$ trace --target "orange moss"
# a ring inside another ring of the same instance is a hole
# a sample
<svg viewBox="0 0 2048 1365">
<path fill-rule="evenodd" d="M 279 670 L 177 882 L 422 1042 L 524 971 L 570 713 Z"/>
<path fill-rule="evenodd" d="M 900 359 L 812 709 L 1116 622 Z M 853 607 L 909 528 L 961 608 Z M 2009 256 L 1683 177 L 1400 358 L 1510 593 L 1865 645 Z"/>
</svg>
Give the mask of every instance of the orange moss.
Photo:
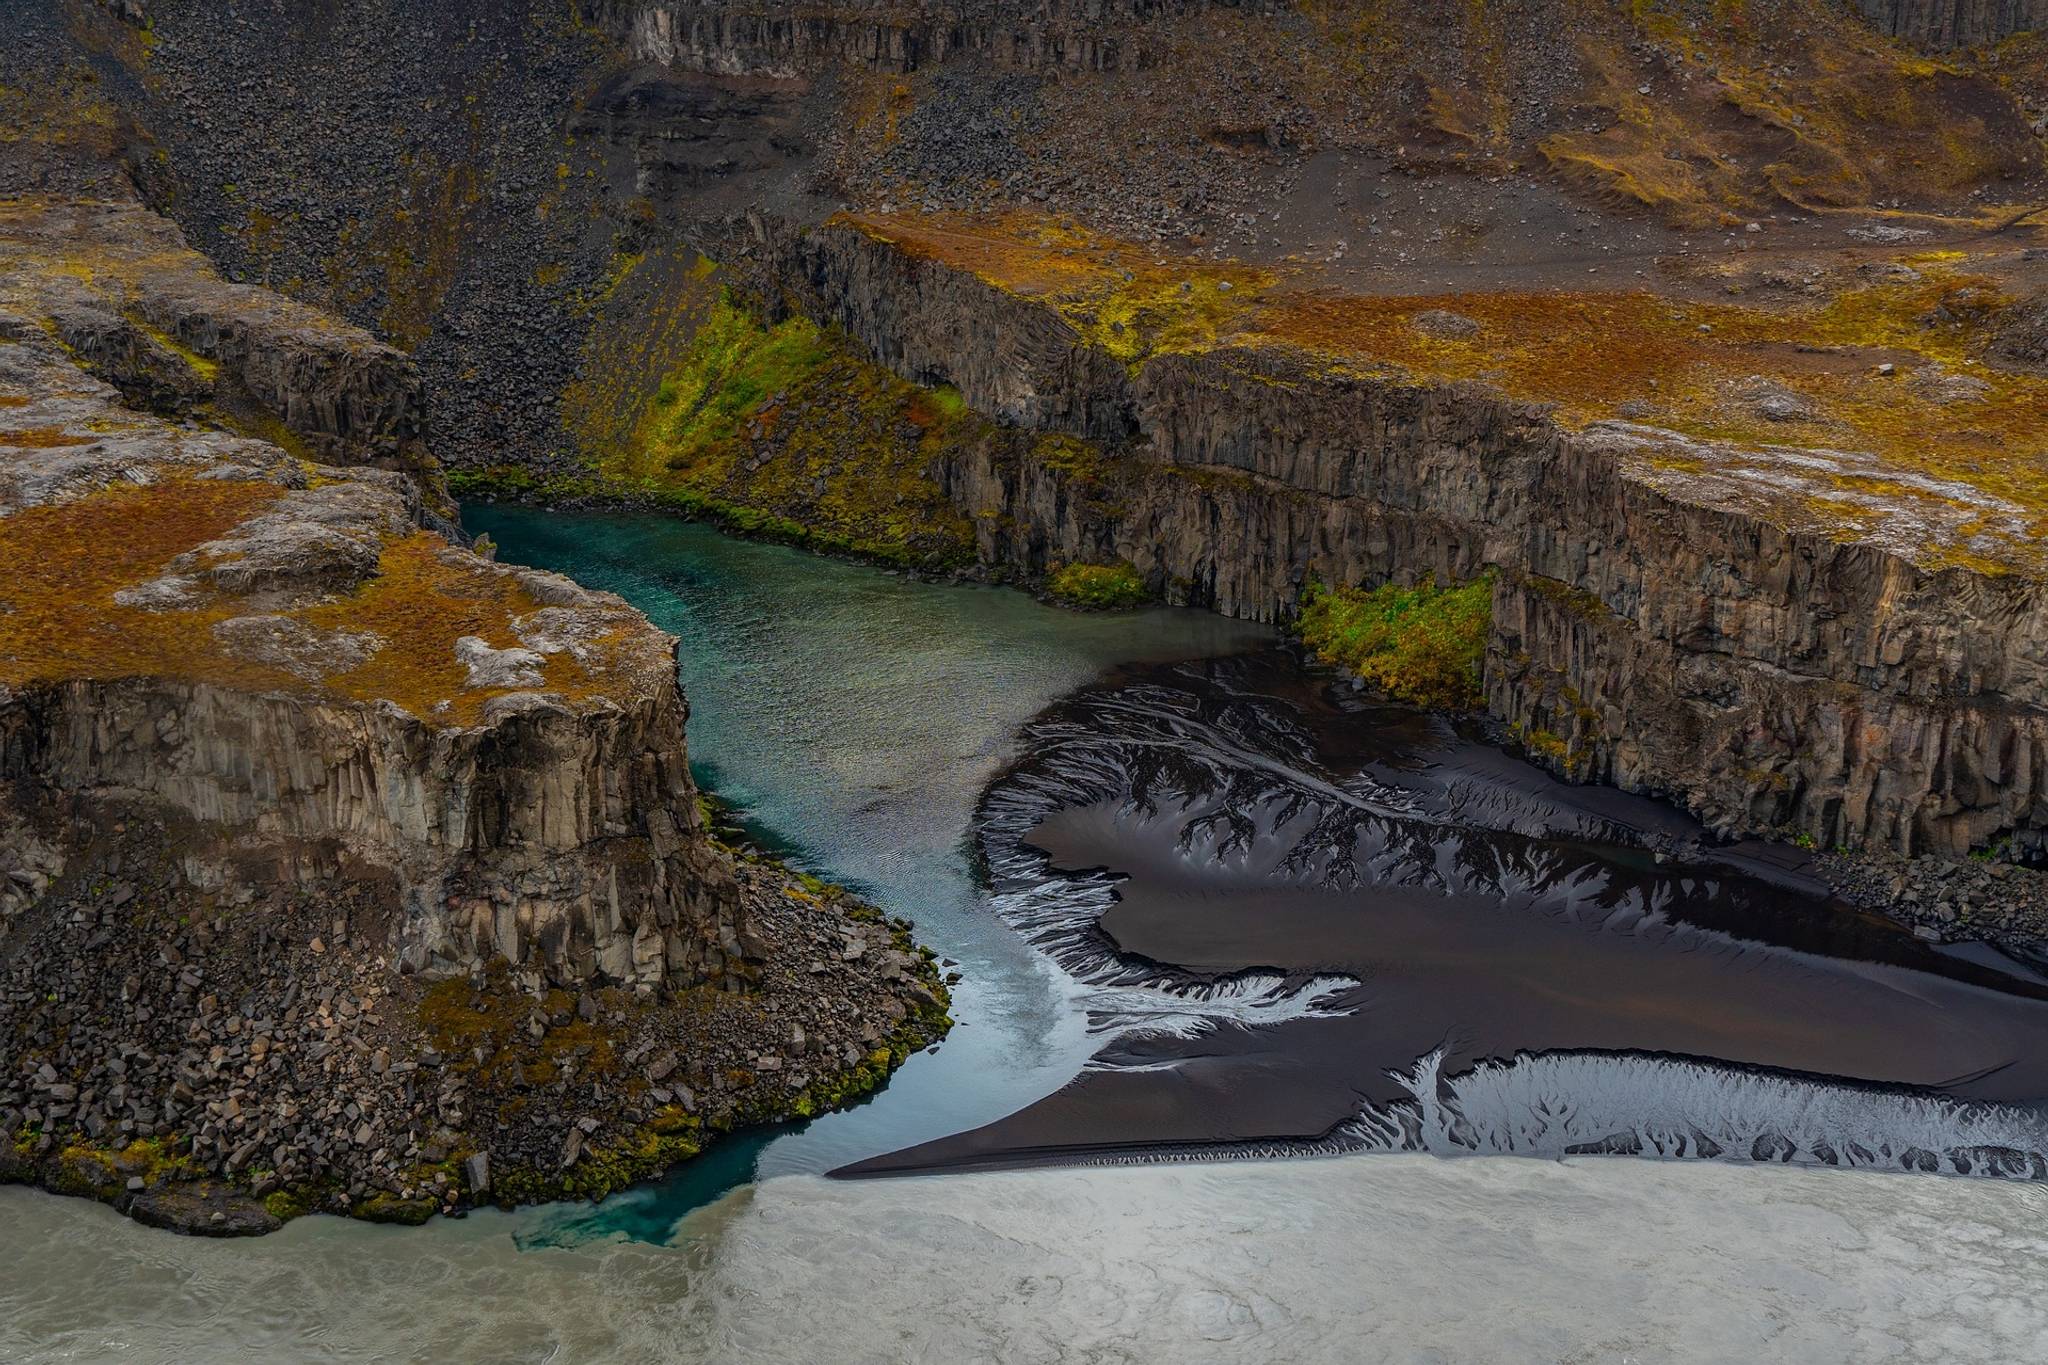
<svg viewBox="0 0 2048 1365">
<path fill-rule="evenodd" d="M 35 448 L 52 448 L 78 446 L 92 444 L 96 438 L 91 436 L 81 436 L 50 427 L 0 431 L 0 447 Z"/>
<path fill-rule="evenodd" d="M 177 479 L 153 486 L 118 485 L 72 503 L 23 509 L 0 519 L 0 562 L 11 567 L 0 587 L 0 682 L 15 686 L 71 678 L 106 680 L 149 674 L 199 675 L 217 671 L 222 662 L 210 626 L 231 614 L 225 606 L 209 604 L 182 611 L 155 613 L 116 604 L 114 592 L 158 576 L 177 555 L 222 535 L 276 501 L 285 490 L 270 483 Z M 286 682 L 285 676 L 238 664 L 234 668 L 263 682 Z"/>
<path fill-rule="evenodd" d="M 1952 481 L 2025 510 L 2048 515 L 2048 380 L 1977 364 L 2004 298 L 1959 252 L 1929 252 L 1910 258 L 1916 269 L 1783 307 L 1672 298 L 1644 289 L 1619 292 L 1549 290 L 1425 296 L 1353 296 L 1307 288 L 1300 278 L 1174 257 L 1026 214 L 983 219 L 847 217 L 845 224 L 918 258 L 943 264 L 1056 309 L 1086 339 L 1135 366 L 1154 354 L 1238 346 L 1288 349 L 1331 371 L 1420 383 L 1479 382 L 1510 398 L 1544 406 L 1567 428 L 1621 418 L 1756 452 L 1752 465 L 1784 464 L 1767 447 L 1860 452 L 1896 472 L 1885 495 L 1919 503 L 1936 496 L 1926 480 Z M 1961 525 L 1980 555 L 2001 539 L 2023 560 L 2039 557 L 2009 531 Z M 1427 323 L 1430 311 L 1452 311 L 1476 324 L 1469 335 Z M 1871 503 L 1854 519 L 1831 513 L 1830 524 L 1857 533 L 1882 509 Z M 1651 461 L 1673 476 L 1688 472 L 1684 453 L 1665 450 Z M 1791 396 L 1773 419 L 1755 398 L 1761 389 Z M 1929 546 L 1923 560 L 1947 562 L 1962 548 Z"/>
<path fill-rule="evenodd" d="M 1045 299 L 1090 343 L 1134 366 L 1154 354 L 1199 351 L 1226 342 L 1277 277 L 1272 271 L 1231 262 L 1194 261 L 1181 253 L 1117 241 L 1072 223 L 1022 210 L 984 217 L 949 214 L 910 218 L 847 213 L 832 220 L 892 245 L 911 258 L 943 263 L 1009 292 Z"/>
<path fill-rule="evenodd" d="M 494 648 L 522 647 L 511 629 L 512 620 L 542 608 L 514 575 L 451 547 L 436 534 L 417 532 L 386 545 L 378 574 L 349 596 L 296 613 L 307 624 L 323 629 L 374 633 L 386 643 L 358 667 L 328 677 L 327 686 L 348 698 L 389 700 L 426 720 L 473 724 L 487 700 L 517 689 L 469 689 L 466 684 L 468 669 L 454 654 L 457 639 L 476 635 Z M 565 652 L 547 656 L 540 690 L 574 701 L 601 694 L 605 690 L 584 665 Z M 599 644 L 617 643 L 616 631 Z"/>
<path fill-rule="evenodd" d="M 286 491 L 272 483 L 176 478 L 151 486 L 118 485 L 70 503 L 25 509 L 0 519 L 0 562 L 15 566 L 0 587 L 0 684 L 15 686 L 79 678 L 101 680 L 154 676 L 240 687 L 330 694 L 352 700 L 389 700 L 435 723 L 473 724 L 487 701 L 512 689 L 472 689 L 454 647 L 457 639 L 471 634 L 498 648 L 519 646 L 511 621 L 541 608 L 513 573 L 448 547 L 438 536 L 419 531 L 386 544 L 378 574 L 351 594 L 286 613 L 309 627 L 377 635 L 383 644 L 357 667 L 315 681 L 231 655 L 216 642 L 212 627 L 246 610 L 237 598 L 208 598 L 179 609 L 154 611 L 120 605 L 114 594 L 157 578 L 181 554 L 222 536 L 275 503 Z M 591 668 L 568 653 L 555 653 L 541 665 L 542 690 L 574 703 L 607 690 Z M 601 651 L 625 640 L 624 620 L 615 632 L 590 642 Z"/>
</svg>

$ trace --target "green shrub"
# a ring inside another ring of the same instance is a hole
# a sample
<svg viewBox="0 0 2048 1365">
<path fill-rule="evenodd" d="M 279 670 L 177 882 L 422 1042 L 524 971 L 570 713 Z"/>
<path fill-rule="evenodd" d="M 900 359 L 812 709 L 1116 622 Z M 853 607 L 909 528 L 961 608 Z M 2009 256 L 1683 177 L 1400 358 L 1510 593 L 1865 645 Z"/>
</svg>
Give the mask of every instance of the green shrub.
<svg viewBox="0 0 2048 1365">
<path fill-rule="evenodd" d="M 1431 579 L 1411 588 L 1390 584 L 1368 590 L 1311 583 L 1304 594 L 1298 627 L 1302 640 L 1324 661 L 1347 669 L 1392 697 L 1430 708 L 1473 709 L 1481 703 L 1481 667 L 1490 620 L 1492 583 L 1490 574 L 1462 586 L 1438 588 Z"/>
<path fill-rule="evenodd" d="M 1055 600 L 1070 606 L 1092 610 L 1113 610 L 1133 608 L 1147 601 L 1150 595 L 1143 579 L 1132 565 L 1122 562 L 1110 565 L 1070 564 L 1055 571 L 1048 580 L 1048 591 Z"/>
</svg>

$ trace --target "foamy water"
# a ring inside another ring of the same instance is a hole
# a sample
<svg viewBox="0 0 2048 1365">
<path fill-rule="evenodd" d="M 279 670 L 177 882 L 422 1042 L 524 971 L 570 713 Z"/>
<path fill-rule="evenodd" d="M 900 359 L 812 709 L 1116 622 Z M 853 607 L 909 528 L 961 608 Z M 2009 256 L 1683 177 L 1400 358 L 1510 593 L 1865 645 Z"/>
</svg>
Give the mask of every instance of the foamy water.
<svg viewBox="0 0 2048 1365">
<path fill-rule="evenodd" d="M 17 1189 L 0 1190 L 0 1360 L 18 1361 L 383 1360 L 869 1362 L 1398 1362 L 2021 1361 L 2048 1358 L 2048 1191 L 2036 1186 L 1843 1171 L 1624 1160 L 1361 1156 L 1272 1164 L 1040 1170 L 911 1180 L 836 1182 L 798 1175 L 743 1189 L 686 1220 L 673 1247 L 626 1243 L 520 1253 L 505 1215 L 402 1232 L 310 1218 L 258 1243 L 209 1244 L 148 1232 L 101 1210 Z"/>
</svg>

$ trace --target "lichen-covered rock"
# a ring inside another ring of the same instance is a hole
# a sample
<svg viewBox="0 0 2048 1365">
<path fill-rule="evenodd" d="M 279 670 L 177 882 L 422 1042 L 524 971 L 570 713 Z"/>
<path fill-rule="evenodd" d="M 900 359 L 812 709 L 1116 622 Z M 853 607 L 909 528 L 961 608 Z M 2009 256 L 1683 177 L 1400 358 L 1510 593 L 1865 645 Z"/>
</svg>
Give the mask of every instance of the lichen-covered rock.
<svg viewBox="0 0 2048 1365">
<path fill-rule="evenodd" d="M 0 560 L 0 809 L 67 804 L 82 839 L 97 799 L 149 802 L 204 831 L 181 850 L 186 881 L 213 890 L 350 875 L 388 882 L 402 906 L 391 945 L 404 968 L 431 974 L 467 973 L 499 958 L 552 983 L 682 984 L 743 976 L 765 950 L 748 929 L 728 871 L 703 838 L 687 767 L 672 642 L 621 601 L 550 575 L 489 563 L 423 526 L 426 509 L 410 475 L 375 467 L 322 465 L 265 441 L 198 424 L 171 425 L 85 370 L 108 368 L 66 344 L 66 318 L 144 316 L 250 386 L 279 396 L 277 420 L 315 447 L 376 457 L 412 441 L 418 389 L 394 354 L 352 330 L 250 291 L 220 287 L 161 222 L 131 205 L 15 205 L 0 217 L 10 248 L 0 275 L 0 384 Z M 51 859 L 26 840 L 10 858 L 8 905 L 48 880 Z M 51 253 L 91 251 L 102 265 L 84 278 L 51 269 Z"/>
<path fill-rule="evenodd" d="M 38 198 L 0 203 L 0 235 L 10 253 L 0 302 L 18 316 L 33 315 L 84 369 L 116 386 L 126 400 L 144 409 L 182 417 L 203 406 L 218 410 L 229 422 L 331 464 L 379 464 L 426 476 L 432 467 L 422 439 L 424 401 L 418 374 L 404 354 L 365 333 L 270 291 L 223 281 L 168 220 L 129 200 L 87 201 Z"/>
</svg>

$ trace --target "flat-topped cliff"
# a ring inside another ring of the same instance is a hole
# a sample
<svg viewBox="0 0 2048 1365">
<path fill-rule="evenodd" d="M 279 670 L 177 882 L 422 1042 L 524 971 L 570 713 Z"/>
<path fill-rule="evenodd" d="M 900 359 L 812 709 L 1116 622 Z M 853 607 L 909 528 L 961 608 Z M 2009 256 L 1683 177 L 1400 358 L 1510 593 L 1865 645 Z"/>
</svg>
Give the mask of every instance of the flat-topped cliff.
<svg viewBox="0 0 2048 1365">
<path fill-rule="evenodd" d="M 221 857 L 269 862 L 280 877 L 332 877 L 343 864 L 393 877 L 408 906 L 399 957 L 412 968 L 465 972 L 499 956 L 560 982 L 699 980 L 746 956 L 732 885 L 705 855 L 683 748 L 684 705 L 672 679 L 672 644 L 623 603 L 546 575 L 494 565 L 425 526 L 422 489 L 401 472 L 318 463 L 263 440 L 174 422 L 131 406 L 83 366 L 189 411 L 232 382 L 266 405 L 287 438 L 344 455 L 417 452 L 418 380 L 400 353 L 260 291 L 221 285 L 154 214 L 114 205 L 19 204 L 7 208 L 5 390 L 0 536 L 16 573 L 0 595 L 0 686 L 5 686 L 6 780 L 26 785 L 25 809 L 114 792 L 223 830 Z"/>
<path fill-rule="evenodd" d="M 716 1130 L 858 1095 L 943 1026 L 943 989 L 902 932 L 839 893 L 740 857 L 711 837 L 689 774 L 673 642 L 619 599 L 546 573 L 498 565 L 457 538 L 421 428 L 418 373 L 399 351 L 303 305 L 220 280 L 167 223 L 133 203 L 42 199 L 0 203 L 0 641 L 0 1032 L 0 1175 L 106 1199 L 145 1219 L 200 1232 L 256 1232 L 314 1208 L 410 1221 L 477 1203 L 605 1192 L 694 1154 Z M 789 959 L 824 931 L 862 947 L 823 980 Z M 758 1085 L 735 1069 L 788 1046 L 791 1029 L 816 1042 Z"/>
<path fill-rule="evenodd" d="M 1674 796 L 1728 832 L 1791 826 L 1819 844 L 1952 852 L 2040 840 L 2047 596 L 2040 553 L 2043 380 L 1990 354 L 2038 268 L 2017 242 L 1964 264 L 1955 253 L 1814 268 L 1798 288 L 1736 303 L 1687 291 L 1340 297 L 1280 272 L 1120 246 L 1026 219 L 974 221 L 853 219 L 784 238 L 765 268 L 774 288 L 910 379 L 956 387 L 968 403 L 1023 429 L 1077 437 L 1088 445 L 989 439 L 939 474 L 990 558 L 1040 575 L 1063 563 L 1131 563 L 1164 597 L 1265 620 L 1288 616 L 1306 582 L 1461 581 L 1497 569 L 1487 703 L 1542 756 L 1569 772 Z"/>
</svg>

